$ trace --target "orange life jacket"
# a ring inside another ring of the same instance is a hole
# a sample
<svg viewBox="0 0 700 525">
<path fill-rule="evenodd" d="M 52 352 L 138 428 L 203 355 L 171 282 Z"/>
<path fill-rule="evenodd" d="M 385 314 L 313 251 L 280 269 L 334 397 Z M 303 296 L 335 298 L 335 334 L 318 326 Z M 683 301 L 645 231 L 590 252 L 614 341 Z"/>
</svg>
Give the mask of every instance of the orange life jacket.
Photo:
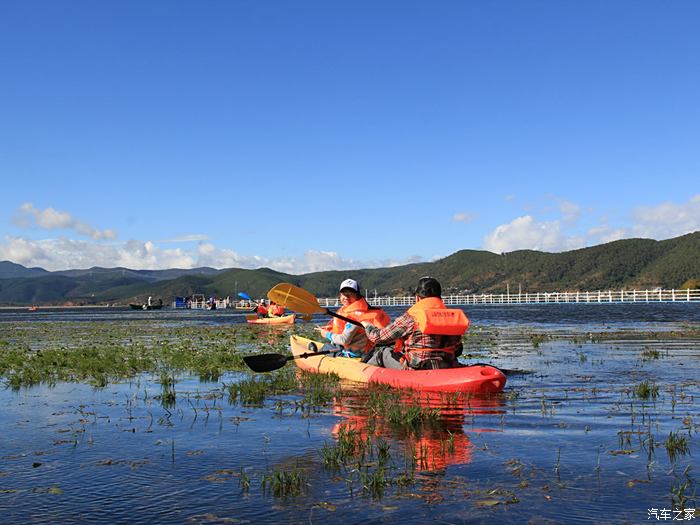
<svg viewBox="0 0 700 525">
<path fill-rule="evenodd" d="M 340 315 L 362 322 L 366 321 L 379 328 L 382 328 L 390 324 L 391 320 L 384 310 L 380 308 L 371 307 L 364 298 L 361 298 L 349 305 L 341 307 L 337 312 Z M 334 317 L 324 328 L 329 331 L 335 334 L 342 334 L 346 325 L 346 321 Z M 370 341 L 364 351 L 371 349 L 374 345 Z"/>
<path fill-rule="evenodd" d="M 414 320 L 416 327 L 422 334 L 436 337 L 428 339 L 440 340 L 440 336 L 452 336 L 455 340 L 463 335 L 469 327 L 470 321 L 461 309 L 448 309 L 439 297 L 428 297 L 416 302 L 407 312 Z M 410 341 L 397 341 L 395 351 L 403 352 L 405 361 L 413 368 L 419 367 L 420 362 L 442 354 L 450 354 L 453 361 L 456 345 L 428 347 L 409 347 Z"/>
<path fill-rule="evenodd" d="M 283 316 L 285 311 L 284 307 L 280 305 L 276 304 L 272 305 L 270 305 L 268 309 L 268 315 L 271 316 Z"/>
</svg>

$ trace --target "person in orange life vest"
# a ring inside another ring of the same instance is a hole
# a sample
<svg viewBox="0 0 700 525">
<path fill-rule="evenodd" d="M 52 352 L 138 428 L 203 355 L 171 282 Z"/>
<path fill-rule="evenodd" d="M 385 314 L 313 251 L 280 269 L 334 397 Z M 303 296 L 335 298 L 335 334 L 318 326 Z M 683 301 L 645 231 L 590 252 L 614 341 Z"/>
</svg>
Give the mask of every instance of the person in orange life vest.
<svg viewBox="0 0 700 525">
<path fill-rule="evenodd" d="M 262 317 L 266 317 L 268 313 L 268 309 L 265 305 L 265 303 L 264 299 L 261 299 L 258 305 L 255 310 L 255 313 Z"/>
<path fill-rule="evenodd" d="M 381 328 L 363 322 L 369 341 L 378 346 L 382 346 L 392 343 L 397 343 L 395 347 L 377 350 L 366 363 L 394 369 L 406 369 L 451 368 L 459 365 L 457 358 L 462 352 L 461 336 L 469 326 L 469 321 L 462 310 L 446 308 L 441 298 L 441 284 L 433 277 L 424 277 L 419 280 L 415 293 L 416 303 L 402 315 L 397 318 L 388 326 Z"/>
<path fill-rule="evenodd" d="M 270 301 L 269 305 L 267 309 L 267 313 L 268 317 L 279 317 L 284 315 L 285 311 L 284 307 L 275 303 L 274 301 Z"/>
<path fill-rule="evenodd" d="M 361 357 L 369 352 L 374 345 L 368 341 L 365 331 L 362 327 L 349 323 L 337 318 L 333 318 L 325 326 L 316 328 L 323 338 L 327 339 L 328 343 L 324 344 L 322 350 L 336 351 L 346 357 Z M 339 296 L 342 307 L 336 312 L 340 315 L 359 321 L 369 322 L 377 326 L 387 326 L 390 322 L 390 318 L 381 308 L 371 307 L 361 294 L 359 284 L 354 279 L 346 279 L 339 286 Z"/>
</svg>

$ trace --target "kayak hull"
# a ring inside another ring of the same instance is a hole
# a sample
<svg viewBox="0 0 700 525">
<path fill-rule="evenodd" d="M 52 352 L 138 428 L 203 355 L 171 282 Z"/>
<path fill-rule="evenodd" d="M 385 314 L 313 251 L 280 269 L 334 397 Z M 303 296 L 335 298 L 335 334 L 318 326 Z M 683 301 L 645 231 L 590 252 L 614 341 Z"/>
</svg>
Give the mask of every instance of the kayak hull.
<svg viewBox="0 0 700 525">
<path fill-rule="evenodd" d="M 398 388 L 410 388 L 416 390 L 446 392 L 458 392 L 480 394 L 499 393 L 505 388 L 506 376 L 497 368 L 486 365 L 466 366 L 448 369 L 422 370 L 396 370 L 369 365 L 358 360 L 327 355 L 294 359 L 299 368 L 313 372 L 330 374 L 335 373 L 341 378 L 361 383 L 376 383 L 385 384 Z M 309 352 L 309 343 L 314 342 L 320 350 L 323 344 L 300 336 L 291 335 L 291 350 L 295 357 Z"/>
<path fill-rule="evenodd" d="M 292 314 L 279 317 L 268 317 L 260 318 L 255 315 L 246 316 L 247 322 L 251 324 L 271 324 L 275 325 L 284 324 L 294 324 L 295 320 L 295 314 Z"/>
</svg>

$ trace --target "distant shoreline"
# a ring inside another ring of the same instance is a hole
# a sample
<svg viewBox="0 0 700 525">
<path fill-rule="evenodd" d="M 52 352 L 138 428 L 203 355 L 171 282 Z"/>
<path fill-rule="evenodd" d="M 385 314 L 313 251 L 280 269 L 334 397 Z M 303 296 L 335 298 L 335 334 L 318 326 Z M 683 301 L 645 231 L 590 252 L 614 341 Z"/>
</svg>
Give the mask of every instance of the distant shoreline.
<svg viewBox="0 0 700 525">
<path fill-rule="evenodd" d="M 43 310 L 64 309 L 87 308 L 125 308 L 129 305 L 53 305 L 49 306 L 37 305 L 37 311 Z M 33 306 L 29 305 L 22 306 L 0 306 L 0 310 L 28 310 Z"/>
</svg>

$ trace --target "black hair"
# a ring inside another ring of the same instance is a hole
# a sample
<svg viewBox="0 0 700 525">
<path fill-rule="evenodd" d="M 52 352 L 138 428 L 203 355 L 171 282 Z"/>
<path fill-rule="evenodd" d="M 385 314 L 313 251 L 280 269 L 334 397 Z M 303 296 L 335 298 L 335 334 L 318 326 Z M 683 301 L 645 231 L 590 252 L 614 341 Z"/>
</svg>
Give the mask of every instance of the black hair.
<svg viewBox="0 0 700 525">
<path fill-rule="evenodd" d="M 420 279 L 416 288 L 414 292 L 417 296 L 424 298 L 429 297 L 436 297 L 440 298 L 442 292 L 440 283 L 434 278 L 425 276 Z"/>
</svg>

